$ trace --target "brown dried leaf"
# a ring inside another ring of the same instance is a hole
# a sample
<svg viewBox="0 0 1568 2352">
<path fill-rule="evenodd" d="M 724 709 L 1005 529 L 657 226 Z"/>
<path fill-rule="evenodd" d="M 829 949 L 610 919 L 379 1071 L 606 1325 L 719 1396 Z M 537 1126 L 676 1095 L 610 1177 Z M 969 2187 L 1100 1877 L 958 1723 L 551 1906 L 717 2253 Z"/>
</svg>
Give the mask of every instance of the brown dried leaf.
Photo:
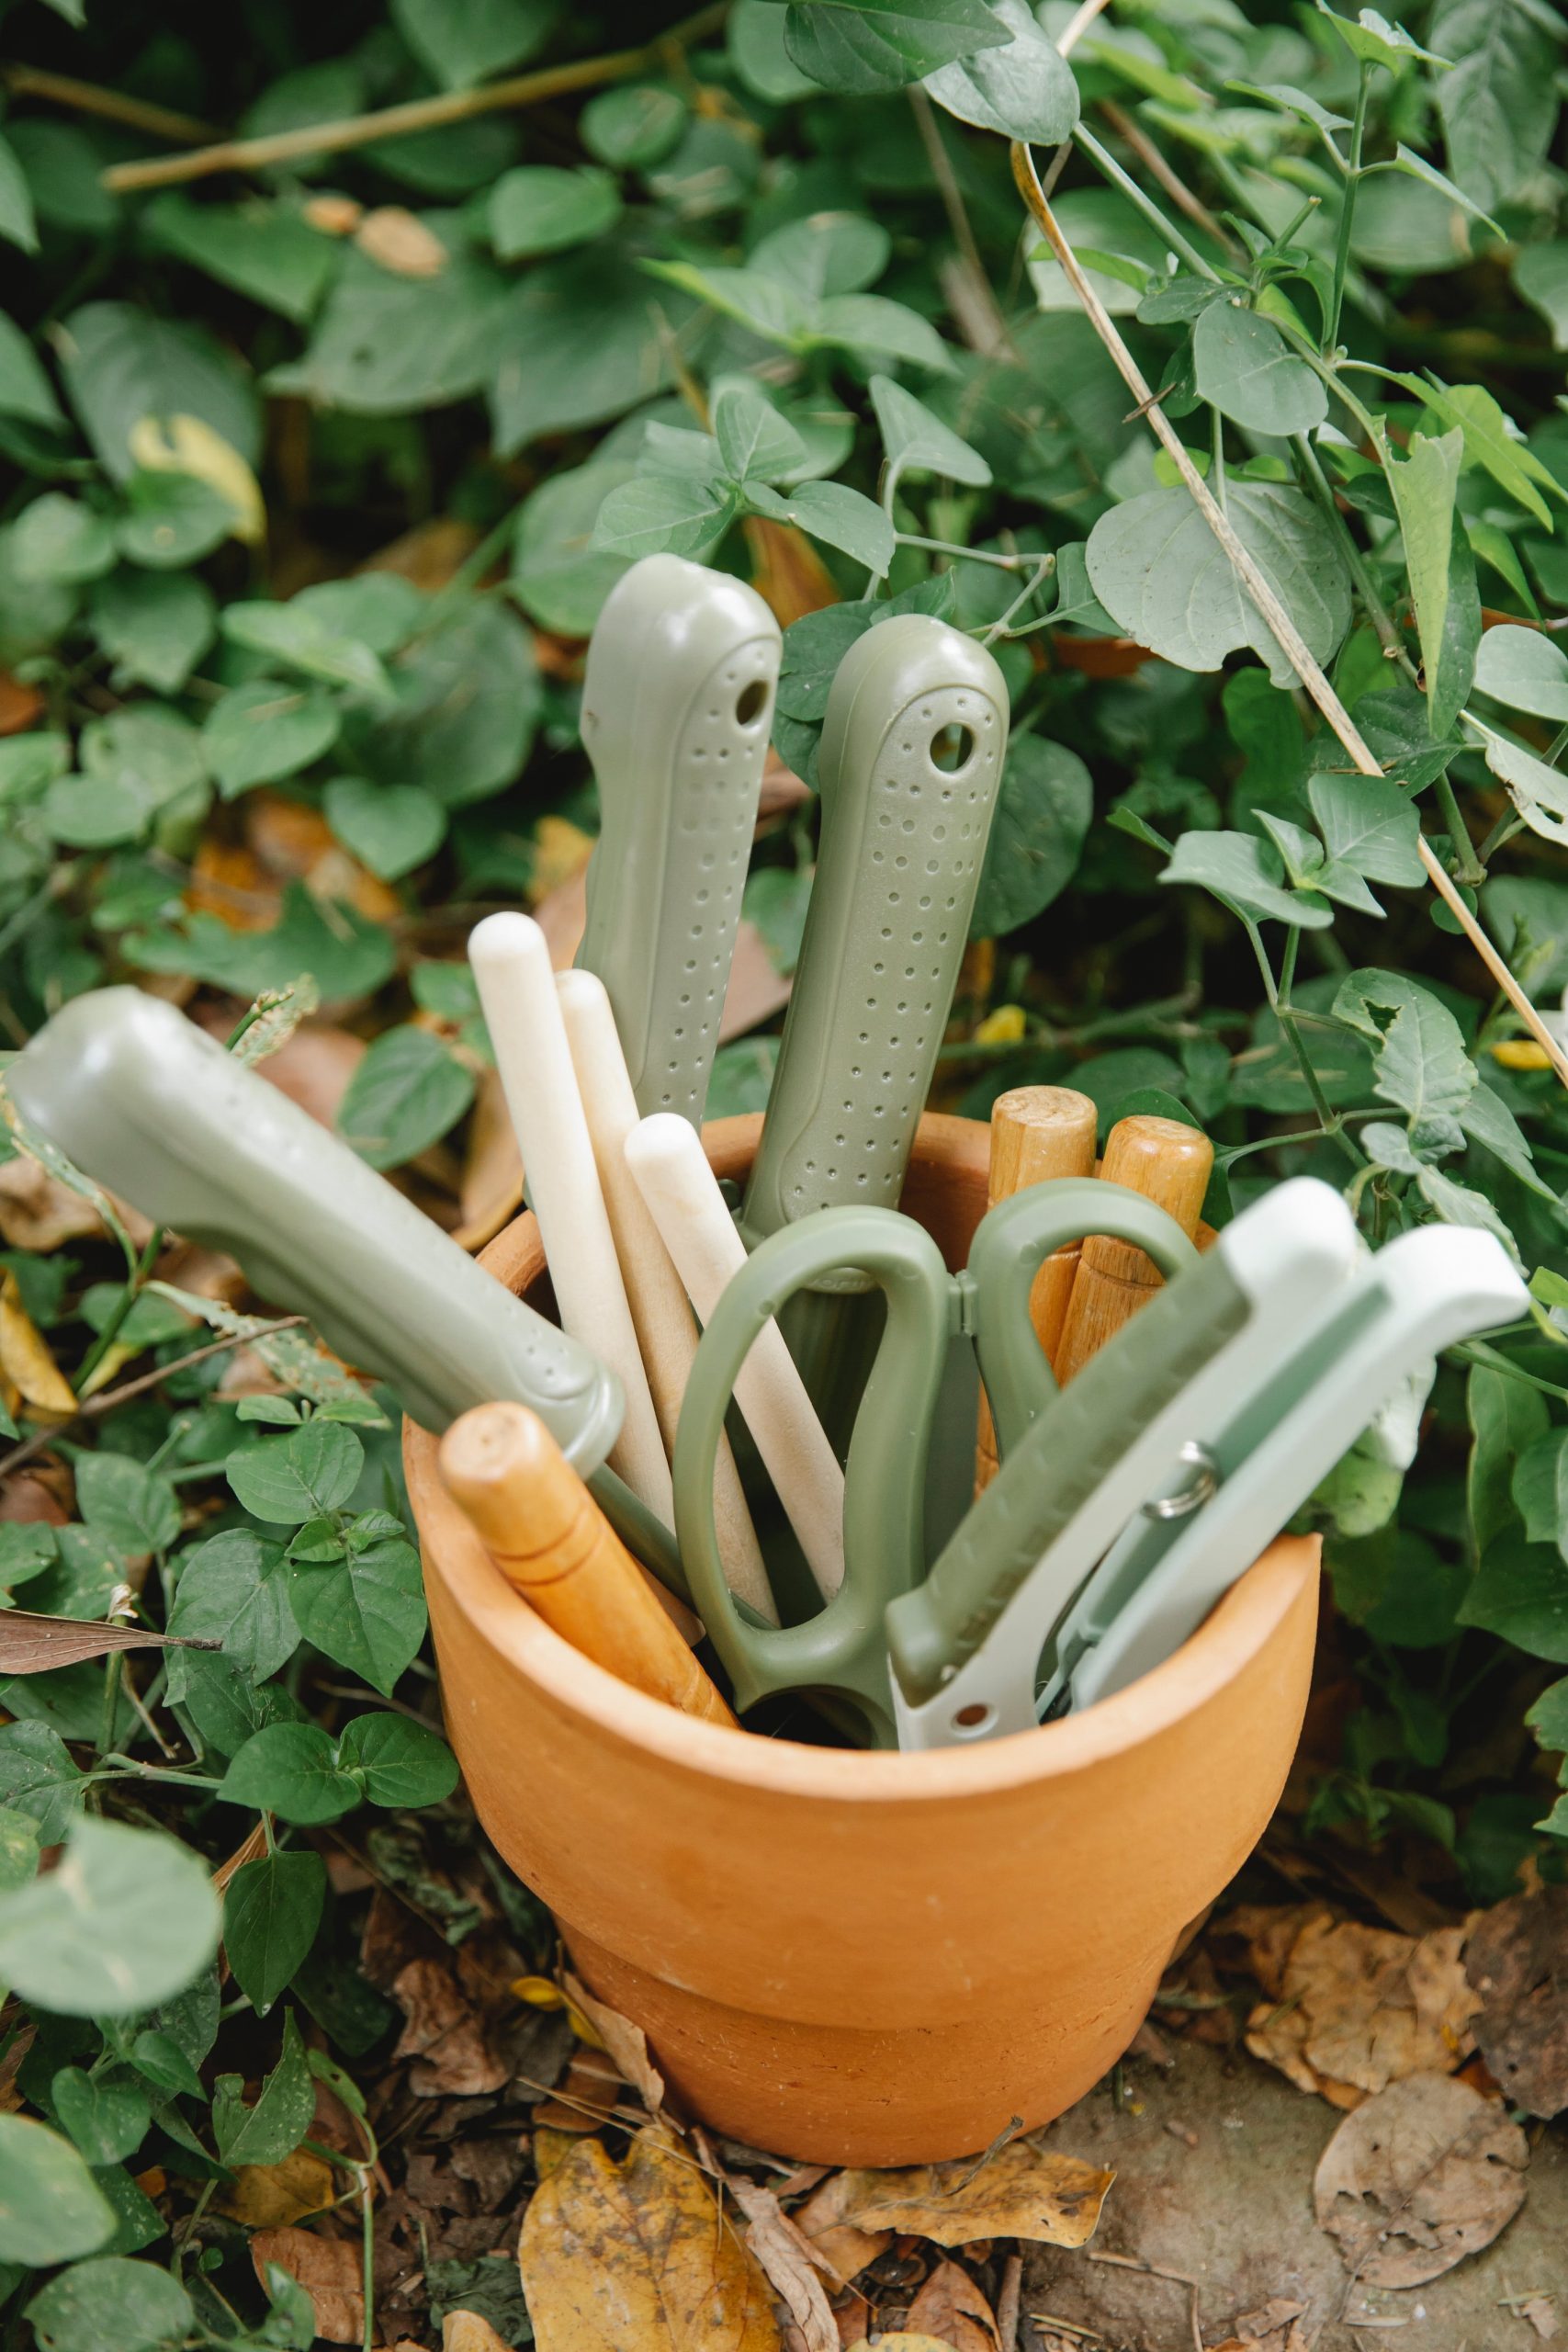
<svg viewBox="0 0 1568 2352">
<path fill-rule="evenodd" d="M 505 2342 L 487 2320 L 475 2312 L 464 2311 L 448 2311 L 442 2321 L 442 2352 L 509 2352 Z"/>
<path fill-rule="evenodd" d="M 741 2175 L 722 2176 L 748 2221 L 747 2244 L 787 2311 L 804 2352 L 840 2352 L 840 2331 L 819 2276 L 823 2265 L 818 2252 L 784 2211 L 775 2194 Z"/>
<path fill-rule="evenodd" d="M 356 247 L 376 264 L 393 274 L 414 278 L 427 278 L 440 274 L 447 266 L 447 249 L 424 222 L 404 207 L 382 206 L 365 213 L 353 235 Z"/>
<path fill-rule="evenodd" d="M 415 1958 L 400 1970 L 390 1985 L 392 1996 L 404 2011 L 406 2022 L 392 2058 L 412 2058 L 408 2086 L 415 2097 L 473 2097 L 500 2090 L 509 2078 L 507 2067 L 491 2046 L 479 2014 L 461 1991 L 450 1968 L 434 1958 Z"/>
<path fill-rule="evenodd" d="M 220 2191 L 213 2209 L 252 2229 L 266 2229 L 294 2224 L 330 2207 L 335 2193 L 333 2172 L 329 2163 L 300 2147 L 278 2163 L 265 2165 L 241 2165 L 235 2169 L 233 2187 Z"/>
<path fill-rule="evenodd" d="M 211 1651 L 220 1650 L 221 1643 L 213 1639 L 168 1636 L 139 1625 L 83 1620 L 12 1610 L 0 1612 L 0 1672 L 23 1676 L 44 1672 L 115 1652 L 175 1646 Z"/>
<path fill-rule="evenodd" d="M 362 571 L 388 571 L 406 578 L 429 594 L 446 586 L 479 541 L 476 526 L 451 517 L 438 516 L 415 526 L 384 547 L 358 569 Z"/>
<path fill-rule="evenodd" d="M 849 2347 L 849 2352 L 952 2352 L 952 2348 L 946 2342 L 925 2334 L 900 2330 L 888 2333 L 878 2333 L 874 2346 L 863 2335 Z"/>
<path fill-rule="evenodd" d="M 1538 2337 L 1544 2339 L 1554 2337 L 1559 2331 L 1555 2304 L 1550 2296 L 1538 2294 L 1529 2297 L 1518 2308 L 1518 2315 L 1531 2326 Z"/>
<path fill-rule="evenodd" d="M 479 1074 L 459 1198 L 459 1222 L 453 1238 L 467 1250 L 480 1250 L 520 1208 L 523 1195 L 523 1163 L 497 1070 L 488 1068 Z"/>
<path fill-rule="evenodd" d="M 753 565 L 753 584 L 783 627 L 838 601 L 839 590 L 815 546 L 795 526 L 751 516 L 743 525 Z"/>
<path fill-rule="evenodd" d="M 957 2352 L 999 2352 L 1000 2339 L 996 2318 L 984 2293 L 965 2270 L 952 2261 L 940 2260 L 919 2290 L 906 2316 L 908 2328 L 917 2333 L 923 2331 Z"/>
<path fill-rule="evenodd" d="M 23 684 L 8 672 L 0 672 L 0 737 L 26 731 L 42 714 L 46 707 L 44 695 L 36 685 Z"/>
<path fill-rule="evenodd" d="M 739 925 L 718 1033 L 721 1044 L 741 1035 L 774 1016 L 789 1001 L 792 981 L 776 970 L 761 934 L 750 922 L 742 919 Z"/>
<path fill-rule="evenodd" d="M 20 1154 L 0 1165 L 0 1235 L 10 1248 L 46 1255 L 70 1240 L 98 1236 L 104 1231 L 103 1223 L 92 1203 L 74 1193 L 31 1159 Z"/>
<path fill-rule="evenodd" d="M 1482 2004 L 1463 1973 L 1463 1928 L 1446 1927 L 1416 1939 L 1318 1914 L 1301 1929 L 1282 1966 L 1280 2001 L 1263 2005 L 1249 2018 L 1246 2046 L 1301 2087 L 1346 2107 L 1414 2075 L 1454 2071 L 1474 2048 L 1471 2021 Z"/>
<path fill-rule="evenodd" d="M 759 822 L 805 805 L 813 797 L 809 786 L 784 761 L 771 746 L 764 760 L 758 812 Z"/>
<path fill-rule="evenodd" d="M 604 2049 L 617 2068 L 622 2081 L 634 2086 L 651 2116 L 657 2117 L 663 2106 L 666 2083 L 650 2059 L 644 2031 L 613 2008 L 594 1999 L 571 1972 L 565 1972 L 563 1981 L 568 1999 L 592 2028 Z"/>
<path fill-rule="evenodd" d="M 519 2255 L 524 2289 L 539 2343 L 552 2352 L 780 2352 L 781 2339 L 766 2279 L 723 2214 L 716 2188 L 692 2162 L 676 2154 L 663 2132 L 651 2128 L 636 2134 L 624 2164 L 617 2165 L 599 2140 L 581 2140 L 535 2194 L 525 2215 Z"/>
<path fill-rule="evenodd" d="M 1222 1947 L 1237 1939 L 1246 1946 L 1246 1962 L 1266 1994 L 1276 2002 L 1284 1996 L 1284 1973 L 1291 1952 L 1309 1924 L 1333 1925 L 1335 1914 L 1323 1903 L 1309 1902 L 1280 1906 L 1256 1905 L 1239 1906 L 1213 1924 L 1213 1940 L 1221 1946 L 1222 1964 L 1228 1964 L 1229 1956 Z"/>
<path fill-rule="evenodd" d="M 1309 2352 L 1308 2339 L 1300 2324 L 1309 2308 L 1298 2301 L 1273 2297 L 1266 2306 L 1236 2317 L 1232 2335 L 1220 2345 L 1209 2348 L 1209 2352 Z"/>
<path fill-rule="evenodd" d="M 824 2179 L 794 2215 L 795 2222 L 832 2273 L 847 2284 L 886 2252 L 892 2240 L 891 2230 L 865 2231 L 844 2219 L 850 2199 L 860 2196 L 859 2176 L 839 2170 Z"/>
<path fill-rule="evenodd" d="M 1399 2290 L 1422 2285 L 1492 2243 L 1524 2202 L 1529 2150 L 1524 2135 L 1499 2103 L 1445 2075 L 1426 2073 L 1397 2082 L 1368 2100 L 1339 2125 L 1320 2160 L 1314 2183 L 1318 2224 L 1336 2239 L 1347 2266 L 1359 2283 Z"/>
<path fill-rule="evenodd" d="M 595 2132 L 618 2106 L 622 2085 L 619 2067 L 608 2053 L 585 2046 L 574 2052 L 553 2094 L 535 2107 L 535 2121 L 570 2134 L 587 2134 Z"/>
<path fill-rule="evenodd" d="M 333 1127 L 344 1095 L 367 1049 L 365 1041 L 339 1028 L 307 1022 L 260 1066 L 260 1074 L 323 1126 Z"/>
<path fill-rule="evenodd" d="M 1508 1897 L 1486 1913 L 1471 1929 L 1464 1966 L 1480 2002 L 1473 2037 L 1491 2072 L 1510 2100 L 1536 2116 L 1551 2117 L 1568 2107 L 1568 1887 L 1548 1886 L 1536 1893 Z"/>
<path fill-rule="evenodd" d="M 1014 2236 L 1076 2248 L 1091 2238 L 1115 2173 L 1064 2154 L 1038 2149 L 1026 2140 L 1010 2142 L 976 2170 L 973 2160 L 899 2170 L 854 2172 L 848 2176 L 855 2187 L 846 2193 L 845 2219 L 863 2226 L 886 2228 L 925 2236 L 944 2246 L 963 2245 L 993 2236 Z"/>
<path fill-rule="evenodd" d="M 72 1416 L 76 1408 L 76 1397 L 56 1364 L 45 1340 L 27 1313 L 13 1272 L 6 1271 L 0 1284 L 0 1368 L 26 1401 L 49 1413 Z"/>
<path fill-rule="evenodd" d="M 318 2336 L 330 2342 L 356 2345 L 363 2341 L 365 2312 L 361 2250 L 356 2241 L 321 2237 L 301 2228 L 290 2226 L 259 2231 L 251 2239 L 250 2251 L 257 2279 L 265 2287 L 267 2264 L 278 2265 L 302 2287 L 312 2303 Z"/>
</svg>

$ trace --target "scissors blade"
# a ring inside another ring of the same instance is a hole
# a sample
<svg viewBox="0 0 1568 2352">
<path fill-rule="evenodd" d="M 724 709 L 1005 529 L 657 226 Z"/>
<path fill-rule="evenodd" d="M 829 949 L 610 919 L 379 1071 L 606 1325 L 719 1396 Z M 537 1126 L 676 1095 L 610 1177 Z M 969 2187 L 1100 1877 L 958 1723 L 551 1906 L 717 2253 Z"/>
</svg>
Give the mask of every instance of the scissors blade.
<svg viewBox="0 0 1568 2352">
<path fill-rule="evenodd" d="M 1137 1510 L 1167 1488 L 1185 1442 L 1267 1372 L 1321 1297 L 1348 1281 L 1355 1264 L 1355 1226 L 1340 1195 L 1311 1178 L 1285 1183 L 1227 1227 L 1199 1263 L 1165 1287 L 1028 1428 L 922 1586 L 892 1603 L 886 1615 L 900 1745 L 923 1748 L 1026 1728 L 1035 1723 L 1035 1670 L 1046 1639 L 1086 1577 Z"/>
<path fill-rule="evenodd" d="M 1075 1710 L 1118 1691 L 1176 1651 L 1328 1473 L 1411 1372 L 1449 1345 L 1517 1318 L 1529 1309 L 1525 1288 L 1495 1238 L 1480 1230 L 1430 1227 L 1401 1236 L 1362 1265 L 1349 1296 L 1324 1307 L 1314 1329 L 1265 1386 L 1243 1399 L 1222 1429 L 1206 1440 L 1223 1480 L 1210 1501 L 1179 1521 L 1133 1523 L 1085 1589 L 1057 1636 L 1055 1670 L 1044 1695 L 1045 1712 L 1060 1712 L 1062 1696 Z"/>
</svg>

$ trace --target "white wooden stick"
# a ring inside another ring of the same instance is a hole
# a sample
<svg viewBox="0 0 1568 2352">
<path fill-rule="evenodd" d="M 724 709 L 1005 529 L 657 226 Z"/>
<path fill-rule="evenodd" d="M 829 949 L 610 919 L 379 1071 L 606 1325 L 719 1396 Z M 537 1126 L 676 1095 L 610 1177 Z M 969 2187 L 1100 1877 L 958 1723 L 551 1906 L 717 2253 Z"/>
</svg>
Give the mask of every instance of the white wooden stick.
<svg viewBox="0 0 1568 2352">
<path fill-rule="evenodd" d="M 824 1598 L 835 1593 L 843 1580 L 843 1475 L 776 1322 L 769 1321 L 753 1343 L 735 1384 L 735 1397 Z M 626 1141 L 626 1159 L 700 1320 L 707 1322 L 728 1281 L 745 1264 L 746 1251 L 694 1129 L 678 1114 L 660 1114 L 641 1121 Z"/>
<path fill-rule="evenodd" d="M 674 1515 L 671 1477 L 595 1166 L 544 933 L 527 915 L 505 911 L 488 917 L 470 933 L 468 951 L 547 1261 L 563 1329 L 592 1350 L 621 1379 L 626 1397 L 625 1419 L 609 1462 L 637 1495 L 668 1524 Z"/>
<path fill-rule="evenodd" d="M 697 1332 L 684 1287 L 626 1159 L 626 1143 L 640 1118 L 607 990 L 599 978 L 584 969 L 558 974 L 556 985 L 605 1205 L 667 1457 L 672 1460 L 681 1407 L 696 1349 Z M 722 1439 L 715 1468 L 715 1519 L 720 1556 L 729 1588 L 773 1623 L 777 1623 L 776 1606 L 728 1441 Z"/>
</svg>

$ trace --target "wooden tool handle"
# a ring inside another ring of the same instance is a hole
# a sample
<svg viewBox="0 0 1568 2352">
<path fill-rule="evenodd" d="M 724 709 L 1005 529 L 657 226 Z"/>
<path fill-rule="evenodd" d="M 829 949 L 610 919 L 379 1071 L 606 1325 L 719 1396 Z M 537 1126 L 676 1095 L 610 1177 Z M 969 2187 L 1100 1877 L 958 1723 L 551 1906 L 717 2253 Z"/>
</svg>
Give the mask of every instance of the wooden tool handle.
<svg viewBox="0 0 1568 2352">
<path fill-rule="evenodd" d="M 473 1408 L 452 1425 L 440 1444 L 439 1465 L 445 1485 L 468 1518 L 499 1569 L 560 1637 L 626 1682 L 691 1714 L 733 1726 L 736 1718 L 649 1588 L 640 1571 L 536 1414 L 516 1404 L 496 1403 Z"/>
<path fill-rule="evenodd" d="M 557 990 L 620 1267 L 667 1457 L 672 1460 L 681 1407 L 696 1349 L 697 1332 L 683 1285 L 625 1158 L 626 1141 L 640 1116 L 606 988 L 596 976 L 583 969 L 558 975 Z M 776 1608 L 730 1446 L 723 1440 L 715 1464 L 715 1520 L 727 1584 L 773 1624 L 777 1623 Z"/>
<path fill-rule="evenodd" d="M 991 1113 L 988 1204 L 992 1206 L 1028 1186 L 1053 1179 L 1090 1177 L 1094 1172 L 1097 1114 L 1093 1100 L 1073 1089 L 1043 1085 L 1013 1089 L 998 1097 Z M 1030 1295 L 1031 1319 L 1042 1346 L 1053 1361 L 1060 1340 L 1077 1270 L 1081 1244 L 1071 1244 L 1053 1253 L 1040 1268 Z M 987 1487 L 999 1466 L 988 1400 L 981 1395 L 976 1446 L 976 1492 Z"/>
<path fill-rule="evenodd" d="M 1195 1235 L 1213 1162 L 1213 1148 L 1205 1135 L 1181 1123 L 1145 1114 L 1121 1120 L 1111 1131 L 1099 1174 L 1141 1193 L 1168 1211 L 1190 1237 Z M 1103 1235 L 1086 1238 L 1054 1364 L 1059 1381 L 1066 1384 L 1160 1286 L 1162 1277 L 1144 1252 Z"/>
</svg>

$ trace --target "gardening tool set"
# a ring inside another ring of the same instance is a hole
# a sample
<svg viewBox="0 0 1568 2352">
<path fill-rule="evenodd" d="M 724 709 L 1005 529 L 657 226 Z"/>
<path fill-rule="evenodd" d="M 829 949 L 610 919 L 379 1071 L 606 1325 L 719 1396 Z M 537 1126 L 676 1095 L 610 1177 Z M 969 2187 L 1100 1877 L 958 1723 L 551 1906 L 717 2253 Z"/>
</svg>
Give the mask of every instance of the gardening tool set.
<svg viewBox="0 0 1568 2352">
<path fill-rule="evenodd" d="M 1008 694 L 989 653 L 934 617 L 900 614 L 864 631 L 838 666 L 821 733 L 819 858 L 760 1147 L 737 1208 L 708 1165 L 700 1134 L 754 829 L 781 647 L 776 622 L 749 587 L 668 555 L 634 565 L 606 603 L 588 655 L 581 720 L 603 809 L 578 970 L 555 974 L 542 931 L 523 913 L 491 915 L 472 933 L 469 953 L 552 1281 L 559 1328 L 499 1285 L 387 1181 L 166 1003 L 128 988 L 77 997 L 54 1016 L 9 1072 L 17 1109 L 74 1162 L 161 1224 L 232 1252 L 264 1298 L 309 1315 L 331 1346 L 392 1385 L 415 1421 L 441 1432 L 440 1474 L 498 1569 L 558 1634 L 623 1679 L 710 1724 L 798 1696 L 789 1733 L 922 1750 L 1020 1732 L 1114 1694 L 1177 1652 L 1373 1419 L 1439 1349 L 1522 1315 L 1526 1292 L 1499 1242 L 1479 1230 L 1425 1227 L 1369 1253 L 1339 1193 L 1307 1177 L 1283 1182 L 1213 1232 L 1200 1221 L 1214 1155 L 1195 1127 L 1140 1114 L 1113 1125 L 1097 1166 L 1094 1103 L 1059 1086 L 1004 1094 L 993 1114 L 989 1203 L 957 1271 L 898 1203 L 957 981 L 1007 752 Z"/>
</svg>

